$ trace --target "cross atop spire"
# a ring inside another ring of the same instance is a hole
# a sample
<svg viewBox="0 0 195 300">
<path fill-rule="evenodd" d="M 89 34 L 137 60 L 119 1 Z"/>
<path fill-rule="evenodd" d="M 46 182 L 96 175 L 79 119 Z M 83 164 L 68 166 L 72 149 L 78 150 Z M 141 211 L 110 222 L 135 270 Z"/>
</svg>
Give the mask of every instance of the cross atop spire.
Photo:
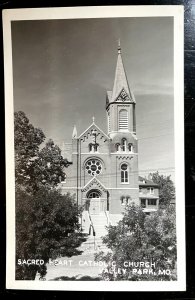
<svg viewBox="0 0 195 300">
<path fill-rule="evenodd" d="M 120 37 L 118 40 L 118 54 L 121 54 L 121 50 Z"/>
</svg>

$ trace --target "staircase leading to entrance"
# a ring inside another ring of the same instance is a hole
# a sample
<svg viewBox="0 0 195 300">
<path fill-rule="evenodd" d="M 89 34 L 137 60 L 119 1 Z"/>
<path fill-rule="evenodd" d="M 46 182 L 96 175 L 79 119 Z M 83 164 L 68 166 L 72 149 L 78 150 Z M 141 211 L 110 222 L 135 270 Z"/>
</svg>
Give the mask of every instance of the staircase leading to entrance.
<svg viewBox="0 0 195 300">
<path fill-rule="evenodd" d="M 91 214 L 91 220 L 96 234 L 96 238 L 99 238 L 107 234 L 107 230 L 106 230 L 105 226 L 107 226 L 107 218 L 105 212 L 102 212 L 98 214 Z"/>
<path fill-rule="evenodd" d="M 107 231 L 105 227 L 106 225 L 107 227 L 108 223 L 107 217 L 105 212 L 101 212 L 98 214 L 92 214 L 90 215 L 93 226 L 95 233 L 95 241 L 97 248 L 97 250 L 102 251 L 108 252 L 106 251 L 110 250 L 103 244 L 101 237 L 106 235 L 107 233 Z"/>
<path fill-rule="evenodd" d="M 89 234 L 86 242 L 83 243 L 83 248 L 82 250 L 88 251 L 90 252 L 96 250 L 103 251 L 107 252 L 109 249 L 103 244 L 102 239 L 101 237 L 106 235 L 107 231 L 105 227 L 108 225 L 108 218 L 106 212 L 101 212 L 97 214 L 92 214 L 94 213 L 89 214 L 89 211 L 84 211 L 82 214 L 82 227 L 83 233 Z M 93 234 L 95 231 L 95 237 Z"/>
</svg>

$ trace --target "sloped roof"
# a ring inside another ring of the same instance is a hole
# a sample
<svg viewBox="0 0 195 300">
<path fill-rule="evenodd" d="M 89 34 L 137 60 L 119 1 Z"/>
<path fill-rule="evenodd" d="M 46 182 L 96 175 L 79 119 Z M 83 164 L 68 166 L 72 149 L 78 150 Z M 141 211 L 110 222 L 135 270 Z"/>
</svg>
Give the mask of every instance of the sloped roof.
<svg viewBox="0 0 195 300">
<path fill-rule="evenodd" d="M 105 140 L 110 140 L 110 138 L 106 135 L 108 134 L 106 134 L 96 125 L 94 121 L 93 122 L 82 134 L 81 132 L 81 134 L 78 138 L 80 139 L 86 136 L 87 137 L 88 132 L 89 132 L 94 129 L 96 129 L 103 137 L 104 135 Z"/>
<path fill-rule="evenodd" d="M 154 186 L 158 187 L 158 184 L 155 183 L 151 180 L 149 180 L 143 177 L 139 176 L 139 185 L 144 186 Z"/>
<path fill-rule="evenodd" d="M 86 191 L 92 187 L 93 185 L 94 187 L 94 185 L 99 187 L 99 188 L 105 192 L 107 191 L 107 190 L 103 184 L 98 180 L 96 176 L 94 176 L 82 189 L 82 191 Z"/>
<path fill-rule="evenodd" d="M 121 49 L 119 46 L 118 51 L 118 55 L 116 68 L 115 75 L 114 83 L 111 97 L 110 92 L 107 92 L 107 94 L 109 102 L 114 102 L 118 97 L 122 90 L 125 90 L 130 100 L 128 101 L 132 101 L 135 102 L 135 98 L 129 86 L 122 58 L 121 53 Z"/>
</svg>

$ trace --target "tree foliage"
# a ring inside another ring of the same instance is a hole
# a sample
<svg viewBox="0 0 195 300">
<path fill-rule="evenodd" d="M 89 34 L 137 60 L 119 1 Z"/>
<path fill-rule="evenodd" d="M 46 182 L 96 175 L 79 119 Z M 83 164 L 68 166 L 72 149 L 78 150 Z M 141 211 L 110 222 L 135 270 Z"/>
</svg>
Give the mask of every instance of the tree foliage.
<svg viewBox="0 0 195 300">
<path fill-rule="evenodd" d="M 61 256 L 71 256 L 81 253 L 77 249 L 83 240 L 83 236 L 80 229 L 79 220 L 79 210 L 73 197 L 68 194 L 62 196 L 56 188 L 59 182 L 65 178 L 64 168 L 69 165 L 68 161 L 62 157 L 60 148 L 50 139 L 40 150 L 40 146 L 46 138 L 41 129 L 34 127 L 23 112 L 17 112 L 15 115 L 15 156 L 16 200 L 16 279 L 26 279 L 33 280 L 38 271 L 42 277 L 46 272 L 46 265 L 50 258 L 55 258 Z M 18 259 L 27 261 L 29 259 L 40 259 L 44 261 L 43 265 L 36 265 L 18 264 Z"/>
<path fill-rule="evenodd" d="M 172 180 L 170 175 L 168 176 L 160 175 L 159 172 L 155 172 L 150 174 L 151 177 L 153 182 L 159 185 L 159 204 L 160 208 L 164 208 L 168 206 L 174 199 L 175 201 L 175 188 Z"/>
<path fill-rule="evenodd" d="M 160 210 L 150 215 L 146 215 L 141 208 L 134 205 L 127 206 L 123 219 L 119 222 L 117 226 L 109 226 L 107 235 L 103 237 L 103 241 L 110 250 L 106 255 L 104 252 L 99 252 L 96 256 L 96 261 L 104 261 L 109 266 L 101 273 L 104 280 L 167 280 L 176 280 L 176 240 L 175 217 L 174 209 L 171 207 L 165 210 Z M 152 266 L 153 273 L 143 274 L 143 267 L 138 267 L 138 272 L 134 274 L 132 270 L 136 267 L 124 265 L 124 262 L 132 262 L 136 263 L 145 262 L 155 263 L 155 267 Z M 161 274 L 161 270 L 170 270 L 165 274 Z M 125 270 L 125 272 L 118 272 L 118 270 Z"/>
<path fill-rule="evenodd" d="M 37 190 L 38 189 L 42 186 L 46 186 L 48 188 L 53 188 L 58 185 L 57 184 L 65 179 L 65 175 L 64 168 L 68 166 L 69 162 L 61 156 L 61 150 L 51 139 L 46 143 L 45 147 L 40 150 L 38 154 L 36 159 L 33 162 L 31 166 L 31 179 L 30 184 L 33 188 Z"/>
<path fill-rule="evenodd" d="M 70 165 L 68 161 L 62 157 L 60 148 L 50 139 L 40 151 L 40 146 L 43 142 L 45 140 L 45 136 L 41 129 L 34 127 L 29 121 L 24 112 L 19 111 L 15 113 L 15 120 L 14 124 L 15 128 L 15 171 L 16 183 L 21 184 L 25 187 L 32 192 L 36 191 L 40 188 L 45 185 L 49 188 L 55 187 L 60 181 L 65 179 L 65 175 L 64 168 Z"/>
<path fill-rule="evenodd" d="M 44 140 L 45 140 L 45 136 L 42 130 L 33 126 L 29 121 L 24 112 L 20 111 L 14 113 L 14 134 L 15 156 L 15 173 L 16 183 L 25 185 L 30 182 L 31 174 L 31 166 L 34 160 L 37 156 L 39 152 L 39 147 Z"/>
<path fill-rule="evenodd" d="M 44 260 L 44 264 L 40 266 L 38 265 L 16 265 L 16 279 L 33 279 L 37 271 L 43 276 L 46 272 L 46 264 L 49 260 L 49 258 L 54 259 L 58 257 L 76 255 L 81 252 L 77 249 L 83 240 L 80 230 L 79 217 L 76 204 L 73 197 L 69 195 L 61 195 L 57 190 L 47 190 L 44 186 L 38 191 L 34 195 L 28 194 L 25 191 L 18 188 L 16 192 L 16 263 L 18 259 L 24 260 L 33 259 L 40 259 Z"/>
</svg>

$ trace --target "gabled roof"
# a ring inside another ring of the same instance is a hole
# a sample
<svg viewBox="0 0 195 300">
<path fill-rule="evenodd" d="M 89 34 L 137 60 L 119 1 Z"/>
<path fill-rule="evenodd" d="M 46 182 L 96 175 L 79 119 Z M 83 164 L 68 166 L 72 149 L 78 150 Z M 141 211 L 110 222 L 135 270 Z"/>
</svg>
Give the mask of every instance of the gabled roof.
<svg viewBox="0 0 195 300">
<path fill-rule="evenodd" d="M 110 140 L 110 139 L 107 134 L 105 134 L 95 123 L 93 119 L 93 123 L 77 138 L 82 139 L 83 139 L 87 138 L 89 133 L 90 133 L 91 130 L 96 129 L 99 133 L 101 136 L 105 138 L 105 140 Z"/>
<path fill-rule="evenodd" d="M 106 103 L 112 102 L 112 91 L 107 91 L 106 99 Z"/>
<path fill-rule="evenodd" d="M 135 98 L 129 86 L 122 58 L 121 53 L 121 48 L 119 44 L 118 51 L 118 55 L 116 68 L 115 75 L 114 83 L 112 93 L 112 97 L 109 96 L 108 98 L 109 102 L 113 102 L 116 101 L 122 91 L 126 92 L 127 95 L 129 99 L 128 101 L 135 102 Z"/>
<path fill-rule="evenodd" d="M 107 190 L 103 184 L 98 180 L 96 176 L 95 176 L 82 188 L 82 192 L 83 191 L 85 192 L 93 186 L 95 185 L 95 186 L 99 188 L 103 191 L 106 192 Z"/>
<path fill-rule="evenodd" d="M 145 186 L 149 187 L 150 186 L 154 186 L 158 187 L 158 184 L 155 183 L 151 180 L 149 180 L 143 177 L 139 176 L 139 186 Z"/>
</svg>

